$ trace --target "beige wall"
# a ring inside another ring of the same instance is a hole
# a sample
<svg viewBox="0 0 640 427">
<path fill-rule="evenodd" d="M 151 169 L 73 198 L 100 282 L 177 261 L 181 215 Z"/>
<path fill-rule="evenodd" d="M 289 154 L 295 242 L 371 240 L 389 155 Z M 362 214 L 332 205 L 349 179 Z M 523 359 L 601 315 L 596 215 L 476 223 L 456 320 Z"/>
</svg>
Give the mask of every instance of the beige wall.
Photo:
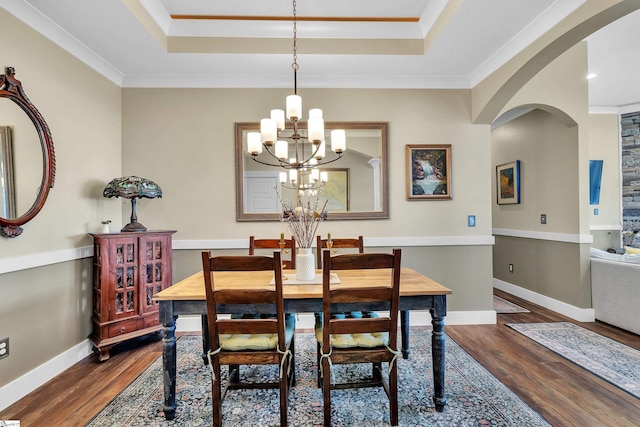
<svg viewBox="0 0 640 427">
<path fill-rule="evenodd" d="M 14 18 L 0 8 L 0 55 L 3 67 L 14 66 L 17 78 L 22 81 L 26 93 L 48 123 L 53 137 L 57 164 L 57 172 L 55 184 L 41 213 L 25 225 L 23 234 L 15 239 L 0 238 L 0 260 L 13 265 L 9 258 L 40 257 L 72 250 L 92 242 L 87 232 L 98 230 L 102 219 L 111 219 L 118 227 L 121 222 L 121 209 L 119 201 L 103 199 L 101 192 L 107 181 L 120 175 L 120 89 Z M 86 339 L 90 332 L 92 264 L 86 259 L 0 274 L 0 337 L 10 337 L 10 356 L 0 361 L 0 385 L 6 384 Z"/>
<path fill-rule="evenodd" d="M 490 179 L 489 126 L 469 123 L 469 90 L 300 90 L 306 107 L 322 106 L 326 120 L 367 121 L 389 121 L 389 170 L 391 219 L 371 221 L 338 221 L 320 225 L 323 232 L 330 231 L 336 236 L 360 233 L 368 237 L 405 236 L 486 236 L 491 233 L 490 216 Z M 271 235 L 280 233 L 281 225 L 277 223 L 236 223 L 235 216 L 234 121 L 255 121 L 268 114 L 270 109 L 282 105 L 289 90 L 260 89 L 123 89 L 123 173 L 140 175 L 155 180 L 164 190 L 164 198 L 143 202 L 138 211 L 139 220 L 150 228 L 177 228 L 175 239 L 213 239 L 244 238 L 250 234 Z M 405 144 L 452 144 L 452 201 L 406 201 Z M 468 214 L 476 214 L 478 227 L 466 228 Z"/>
<path fill-rule="evenodd" d="M 434 272 L 429 259 L 438 258 L 444 266 L 440 281 L 455 292 L 448 301 L 450 310 L 491 310 L 491 265 L 487 257 L 491 250 L 490 246 L 457 247 L 452 239 L 491 235 L 489 125 L 472 125 L 469 120 L 470 99 L 468 90 L 300 90 L 306 108 L 320 106 L 327 121 L 389 121 L 388 145 L 390 194 L 390 220 L 329 221 L 320 225 L 319 233 L 331 232 L 333 236 L 363 235 L 367 238 L 432 238 L 440 236 L 451 243 L 432 248 L 408 247 L 403 254 L 403 264 L 430 275 Z M 235 221 L 234 122 L 257 121 L 272 109 L 282 105 L 289 90 L 267 89 L 123 89 L 123 173 L 142 176 L 155 180 L 164 190 L 163 198 L 144 202 L 138 209 L 138 219 L 148 227 L 177 229 L 174 240 L 248 239 L 249 235 L 276 236 L 285 228 L 278 222 L 239 223 Z M 410 201 L 406 200 L 405 148 L 406 144 L 452 144 L 452 201 Z M 439 254 L 469 250 L 488 262 L 467 269 L 467 257 L 443 257 Z M 202 267 L 194 260 L 187 272 L 174 262 L 175 280 Z M 476 228 L 466 227 L 469 214 L 477 215 Z"/>
<path fill-rule="evenodd" d="M 567 126 L 549 113 L 535 108 L 529 113 L 493 130 L 492 135 L 492 151 L 497 165 L 520 159 L 521 187 L 521 204 L 499 205 L 493 202 L 493 227 L 505 229 L 534 230 L 542 232 L 569 233 L 579 233 L 577 219 L 578 212 L 577 193 L 569 190 L 577 187 L 578 183 L 577 144 L 577 126 Z M 547 225 L 540 224 L 541 213 L 547 214 Z M 496 200 L 496 188 L 494 184 L 492 200 Z"/>
<path fill-rule="evenodd" d="M 583 242 L 589 231 L 589 201 L 588 168 L 589 152 L 586 72 L 587 68 L 586 43 L 580 43 L 547 66 L 516 94 L 503 111 L 525 106 L 537 109 L 492 131 L 492 161 L 494 169 L 497 165 L 518 159 L 522 161 L 522 201 L 520 205 L 493 205 L 494 229 L 510 230 L 515 236 L 498 236 L 493 251 L 494 278 L 580 308 L 591 308 L 588 242 Z M 547 225 L 540 224 L 540 216 L 547 213 Z M 508 272 L 508 264 L 514 264 L 514 273 Z"/>
</svg>

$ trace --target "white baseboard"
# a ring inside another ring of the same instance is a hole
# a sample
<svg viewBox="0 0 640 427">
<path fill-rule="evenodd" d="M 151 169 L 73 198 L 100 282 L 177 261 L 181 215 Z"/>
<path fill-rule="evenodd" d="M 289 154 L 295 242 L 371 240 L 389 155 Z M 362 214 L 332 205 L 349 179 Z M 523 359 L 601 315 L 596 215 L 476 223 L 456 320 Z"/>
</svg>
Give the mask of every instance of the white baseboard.
<svg viewBox="0 0 640 427">
<path fill-rule="evenodd" d="M 87 339 L 78 344 L 11 382 L 0 388 L 0 411 L 5 409 L 45 383 L 86 357 L 92 353 L 92 343 Z"/>
<path fill-rule="evenodd" d="M 579 308 L 563 302 L 512 284 L 495 278 L 493 280 L 495 288 L 506 292 L 556 312 L 580 322 L 595 322 L 595 313 L 593 308 Z"/>
</svg>

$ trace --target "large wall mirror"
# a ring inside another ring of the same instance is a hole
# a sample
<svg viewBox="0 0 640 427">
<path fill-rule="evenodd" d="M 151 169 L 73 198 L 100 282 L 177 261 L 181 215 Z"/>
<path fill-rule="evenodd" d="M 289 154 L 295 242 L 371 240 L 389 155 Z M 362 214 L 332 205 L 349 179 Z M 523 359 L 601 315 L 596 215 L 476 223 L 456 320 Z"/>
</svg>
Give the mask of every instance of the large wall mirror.
<svg viewBox="0 0 640 427">
<path fill-rule="evenodd" d="M 11 67 L 6 67 L 6 74 L 0 76 L 0 234 L 5 237 L 15 238 L 23 232 L 22 226 L 38 214 L 44 205 L 50 189 L 53 187 L 55 175 L 55 160 L 53 143 L 50 131 L 45 121 L 37 109 L 30 101 L 24 93 L 21 82 L 14 77 L 16 71 Z"/>
<path fill-rule="evenodd" d="M 347 149 L 340 160 L 319 167 L 321 171 L 327 171 L 329 179 L 323 190 L 323 197 L 328 200 L 327 209 L 329 220 L 362 219 L 380 219 L 389 218 L 388 195 L 387 122 L 325 122 L 325 132 L 328 141 L 331 129 L 344 129 L 346 133 Z M 260 131 L 260 123 L 235 123 L 236 171 L 236 220 L 241 221 L 278 221 L 281 208 L 279 196 L 286 200 L 296 200 L 295 191 L 280 186 L 279 173 L 284 169 L 263 165 L 254 161 L 247 151 L 247 133 Z M 269 156 L 264 152 L 259 156 Z"/>
</svg>

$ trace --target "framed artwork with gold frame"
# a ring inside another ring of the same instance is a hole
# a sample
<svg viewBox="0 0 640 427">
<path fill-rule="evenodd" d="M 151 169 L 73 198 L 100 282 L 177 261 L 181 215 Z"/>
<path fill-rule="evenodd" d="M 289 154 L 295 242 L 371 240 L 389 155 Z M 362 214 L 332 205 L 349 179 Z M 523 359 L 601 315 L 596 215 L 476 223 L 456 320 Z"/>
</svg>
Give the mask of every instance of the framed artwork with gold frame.
<svg viewBox="0 0 640 427">
<path fill-rule="evenodd" d="M 407 200 L 443 200 L 452 199 L 451 186 L 451 144 L 439 144 L 437 145 L 406 145 L 406 154 L 407 192 Z"/>
</svg>

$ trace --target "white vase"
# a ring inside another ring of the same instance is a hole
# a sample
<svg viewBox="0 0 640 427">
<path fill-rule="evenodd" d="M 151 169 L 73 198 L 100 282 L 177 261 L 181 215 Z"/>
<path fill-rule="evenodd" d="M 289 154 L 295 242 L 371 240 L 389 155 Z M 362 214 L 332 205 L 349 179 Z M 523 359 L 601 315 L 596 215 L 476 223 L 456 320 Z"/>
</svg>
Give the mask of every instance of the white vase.
<svg viewBox="0 0 640 427">
<path fill-rule="evenodd" d="M 302 281 L 309 281 L 314 280 L 315 276 L 315 258 L 311 248 L 298 248 L 296 256 L 296 279 Z"/>
</svg>

